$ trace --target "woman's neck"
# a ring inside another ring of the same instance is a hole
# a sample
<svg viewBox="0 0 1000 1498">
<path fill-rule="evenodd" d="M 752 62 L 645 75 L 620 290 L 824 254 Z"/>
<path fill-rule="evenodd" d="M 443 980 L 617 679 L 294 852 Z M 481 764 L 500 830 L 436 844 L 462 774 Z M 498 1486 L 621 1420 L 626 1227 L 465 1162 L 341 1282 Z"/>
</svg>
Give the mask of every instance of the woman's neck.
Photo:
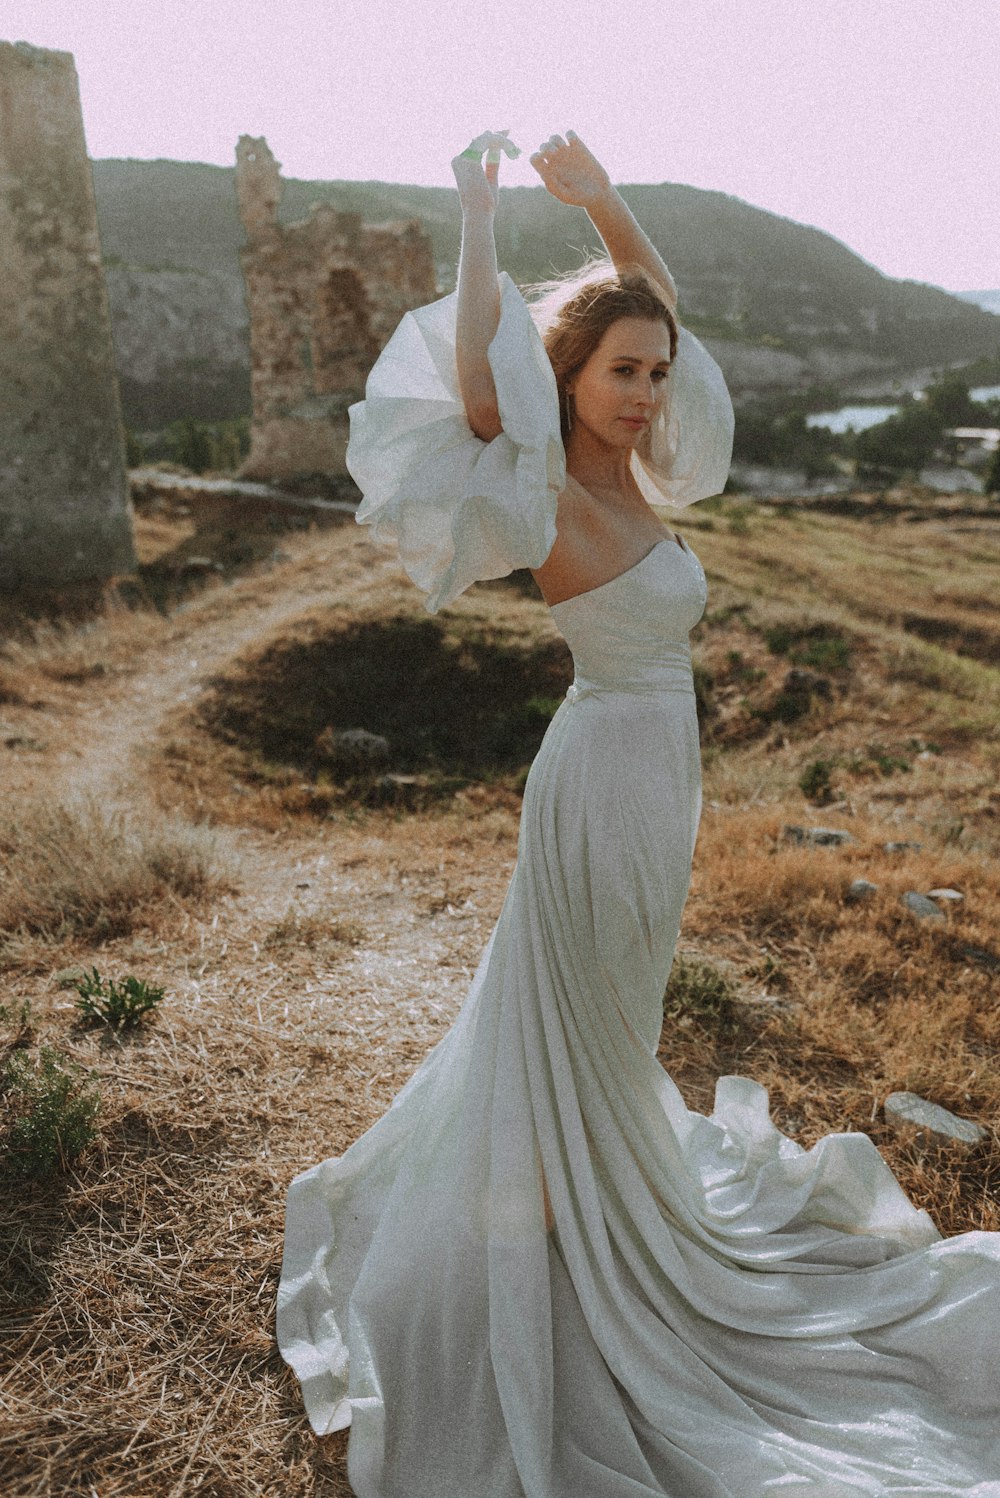
<svg viewBox="0 0 1000 1498">
<path fill-rule="evenodd" d="M 599 497 L 628 497 L 638 492 L 631 470 L 632 449 L 613 448 L 598 442 L 583 428 L 574 428 L 566 444 L 566 464 L 568 473 L 587 490 Z"/>
</svg>

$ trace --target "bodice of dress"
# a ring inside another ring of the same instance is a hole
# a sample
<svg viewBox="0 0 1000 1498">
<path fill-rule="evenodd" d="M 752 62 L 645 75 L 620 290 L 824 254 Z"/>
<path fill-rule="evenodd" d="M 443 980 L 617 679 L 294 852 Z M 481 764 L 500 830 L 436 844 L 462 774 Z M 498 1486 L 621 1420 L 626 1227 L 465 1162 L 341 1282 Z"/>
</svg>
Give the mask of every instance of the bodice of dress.
<svg viewBox="0 0 1000 1498">
<path fill-rule="evenodd" d="M 658 692 L 663 691 L 693 691 L 689 632 L 702 616 L 706 601 L 706 580 L 699 561 L 687 545 L 671 538 L 657 543 L 638 563 L 608 582 L 551 607 L 551 612 L 573 655 L 576 673 L 569 700 L 592 691 Z"/>
</svg>

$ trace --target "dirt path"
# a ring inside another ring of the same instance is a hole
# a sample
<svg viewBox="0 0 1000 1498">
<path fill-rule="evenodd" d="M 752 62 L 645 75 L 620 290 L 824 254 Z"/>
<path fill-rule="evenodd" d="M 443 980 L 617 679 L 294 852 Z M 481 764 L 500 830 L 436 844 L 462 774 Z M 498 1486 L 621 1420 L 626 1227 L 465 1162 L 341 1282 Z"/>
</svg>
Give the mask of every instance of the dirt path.
<svg viewBox="0 0 1000 1498">
<path fill-rule="evenodd" d="M 252 1011 L 256 1024 L 288 1013 L 289 995 L 306 996 L 315 1036 L 329 1046 L 331 1013 L 345 1055 L 361 1037 L 367 1050 L 389 1043 L 392 1060 L 367 1079 L 375 1112 L 456 1011 L 501 902 L 513 860 L 516 819 L 508 811 L 489 819 L 486 858 L 463 808 L 429 828 L 421 819 L 291 824 L 277 832 L 251 825 L 224 828 L 221 835 L 239 866 L 239 887 L 205 923 L 193 919 L 187 943 L 158 955 L 159 973 L 179 996 L 199 1003 L 227 989 Z M 276 565 L 226 584 L 212 583 L 165 620 L 116 616 L 64 649 L 54 668 L 39 661 L 38 693 L 45 706 L 1 709 L 13 746 L 0 749 L 5 795 L 11 802 L 86 796 L 104 808 L 134 815 L 155 804 L 163 783 L 159 750 L 212 678 L 310 613 L 345 607 L 353 613 L 401 584 L 395 559 L 350 526 L 283 538 Z M 349 928 L 352 937 L 333 952 L 323 938 L 323 924 Z M 350 1009 L 359 1012 L 353 1041 L 343 1018 Z"/>
<path fill-rule="evenodd" d="M 142 751 L 157 741 L 165 717 L 197 698 L 209 679 L 253 646 L 274 636 L 283 626 L 311 610 L 350 601 L 396 571 L 391 559 L 349 531 L 337 531 L 291 544 L 295 549 L 271 573 L 240 578 L 228 586 L 215 584 L 182 606 L 140 649 L 136 658 L 121 661 L 114 675 L 100 673 L 71 693 L 57 692 L 44 715 L 44 734 L 49 751 L 43 757 L 19 755 L 5 766 L 7 786 L 25 792 L 44 781 L 47 793 L 75 792 L 94 796 L 106 803 L 126 803 L 140 790 L 144 771 Z M 111 649 L 126 635 L 124 620 L 110 625 Z"/>
</svg>

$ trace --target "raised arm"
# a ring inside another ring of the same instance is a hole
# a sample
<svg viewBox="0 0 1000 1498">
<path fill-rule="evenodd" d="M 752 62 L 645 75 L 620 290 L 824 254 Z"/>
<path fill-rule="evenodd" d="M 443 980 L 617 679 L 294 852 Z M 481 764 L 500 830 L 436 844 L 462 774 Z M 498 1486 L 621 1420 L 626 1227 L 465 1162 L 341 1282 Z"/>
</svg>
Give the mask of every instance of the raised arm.
<svg viewBox="0 0 1000 1498">
<path fill-rule="evenodd" d="M 637 264 L 647 271 L 664 291 L 672 309 L 677 307 L 676 285 L 665 263 L 611 182 L 608 174 L 578 136 L 568 130 L 566 137 L 552 136 L 530 159 L 550 193 L 561 201 L 586 209 L 616 268 Z"/>
<path fill-rule="evenodd" d="M 492 440 L 502 432 L 495 385 L 486 353 L 499 325 L 500 299 L 494 231 L 494 220 L 498 198 L 498 168 L 501 149 L 517 154 L 503 133 L 486 132 L 452 162 L 462 208 L 463 222 L 457 293 L 457 331 L 456 350 L 459 384 L 469 423 L 476 436 L 487 442 Z M 485 170 L 481 160 L 484 150 L 487 154 Z"/>
</svg>

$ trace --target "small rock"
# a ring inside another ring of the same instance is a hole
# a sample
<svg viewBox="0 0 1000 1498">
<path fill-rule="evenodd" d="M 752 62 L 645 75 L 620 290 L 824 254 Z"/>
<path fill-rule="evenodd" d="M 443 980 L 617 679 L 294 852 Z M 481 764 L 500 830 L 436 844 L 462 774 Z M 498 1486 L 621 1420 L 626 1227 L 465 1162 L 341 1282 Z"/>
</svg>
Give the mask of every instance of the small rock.
<svg viewBox="0 0 1000 1498">
<path fill-rule="evenodd" d="M 959 891 L 945 887 L 943 888 L 937 888 L 927 892 L 927 898 L 948 904 L 956 904 L 962 901 L 965 897 Z"/>
<path fill-rule="evenodd" d="M 386 763 L 389 758 L 390 748 L 388 740 L 384 737 L 360 728 L 340 731 L 327 727 L 315 739 L 315 749 L 317 754 L 346 768 L 367 768 Z"/>
<path fill-rule="evenodd" d="M 872 897 L 878 890 L 879 886 L 871 881 L 861 878 L 857 878 L 849 885 L 845 898 L 850 903 L 859 903 Z"/>
<path fill-rule="evenodd" d="M 971 961 L 983 967 L 989 971 L 1000 972 L 1000 955 L 988 949 L 969 944 L 971 945 L 963 945 L 960 949 L 961 955 Z"/>
<path fill-rule="evenodd" d="M 885 852 L 892 854 L 903 853 L 909 851 L 919 852 L 922 848 L 922 843 L 915 841 L 900 840 L 886 842 L 883 846 Z"/>
<path fill-rule="evenodd" d="M 930 1145 L 956 1145 L 967 1150 L 987 1137 L 987 1131 L 976 1123 L 961 1118 L 941 1106 L 928 1101 L 911 1092 L 895 1092 L 888 1096 L 884 1105 L 884 1114 L 888 1125 L 897 1135 L 914 1136 L 922 1143 Z"/>
<path fill-rule="evenodd" d="M 73 987 L 87 977 L 87 969 L 77 966 L 72 966 L 54 971 L 51 980 L 55 988 L 66 989 Z"/>
<path fill-rule="evenodd" d="M 929 920 L 939 923 L 944 922 L 946 918 L 935 902 L 923 894 L 915 891 L 906 891 L 902 897 L 902 904 L 917 918 L 923 920 Z"/>
<path fill-rule="evenodd" d="M 180 570 L 185 573 L 204 574 L 209 572 L 222 573 L 224 569 L 221 563 L 210 558 L 202 556 L 191 556 L 183 560 L 180 564 Z"/>
<path fill-rule="evenodd" d="M 851 834 L 843 830 L 820 827 L 806 828 L 787 824 L 783 829 L 785 839 L 800 844 L 809 843 L 819 846 L 839 846 L 852 841 Z"/>
<path fill-rule="evenodd" d="M 380 776 L 366 796 L 366 804 L 375 805 L 394 805 L 404 809 L 414 809 L 427 785 L 426 777 L 416 775 L 391 773 Z"/>
</svg>

